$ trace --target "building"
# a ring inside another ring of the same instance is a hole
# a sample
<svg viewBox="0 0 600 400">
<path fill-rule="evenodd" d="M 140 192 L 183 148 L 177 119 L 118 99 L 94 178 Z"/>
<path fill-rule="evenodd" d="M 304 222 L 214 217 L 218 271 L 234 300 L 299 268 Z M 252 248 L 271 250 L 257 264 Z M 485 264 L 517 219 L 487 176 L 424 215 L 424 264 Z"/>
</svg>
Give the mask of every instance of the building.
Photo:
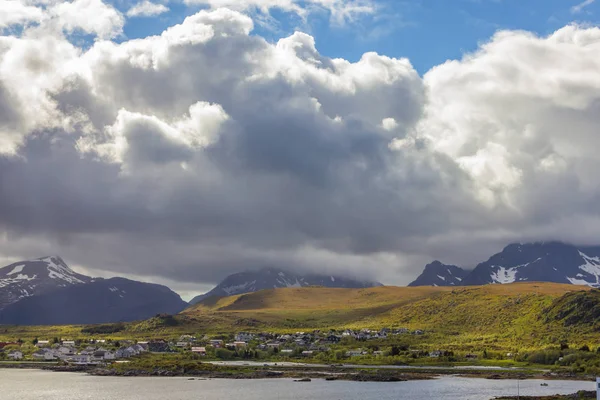
<svg viewBox="0 0 600 400">
<path fill-rule="evenodd" d="M 254 334 L 246 332 L 239 332 L 235 337 L 235 341 L 242 342 L 248 342 L 253 340 L 255 336 Z"/>
<path fill-rule="evenodd" d="M 191 350 L 194 353 L 202 356 L 206 356 L 206 348 L 204 347 L 192 347 Z"/>
<path fill-rule="evenodd" d="M 233 347 L 238 348 L 243 348 L 247 347 L 248 344 L 246 342 L 240 341 L 236 341 L 233 343 Z"/>
<path fill-rule="evenodd" d="M 210 345 L 215 348 L 222 348 L 223 346 L 223 340 L 214 339 L 209 341 Z"/>
<path fill-rule="evenodd" d="M 9 359 L 16 360 L 22 360 L 23 358 L 23 354 L 22 352 L 17 350 L 12 350 L 14 351 L 9 352 L 7 356 Z"/>
</svg>

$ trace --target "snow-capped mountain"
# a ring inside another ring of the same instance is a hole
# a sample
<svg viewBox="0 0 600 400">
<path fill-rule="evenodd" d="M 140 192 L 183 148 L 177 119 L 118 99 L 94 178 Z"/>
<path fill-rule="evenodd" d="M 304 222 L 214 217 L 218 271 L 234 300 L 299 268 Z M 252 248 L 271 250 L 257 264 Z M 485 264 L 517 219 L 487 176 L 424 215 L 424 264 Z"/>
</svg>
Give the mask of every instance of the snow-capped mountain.
<svg viewBox="0 0 600 400">
<path fill-rule="evenodd" d="M 434 261 L 426 266 L 422 274 L 414 281 L 407 286 L 459 286 L 463 285 L 462 281 L 467 276 L 468 272 L 454 265 L 448 265 L 444 264 L 439 261 Z"/>
<path fill-rule="evenodd" d="M 258 271 L 247 271 L 234 274 L 227 277 L 213 289 L 209 292 L 196 297 L 190 301 L 190 304 L 195 304 L 209 297 L 221 297 L 276 288 L 296 287 L 319 286 L 338 288 L 363 288 L 383 285 L 377 282 L 362 281 L 336 276 L 312 274 L 300 274 L 273 268 L 265 268 Z"/>
<path fill-rule="evenodd" d="M 592 246 L 580 247 L 559 242 L 540 242 L 527 244 L 511 244 L 485 262 L 478 265 L 464 280 L 465 285 L 479 285 L 491 283 L 508 283 L 524 281 L 541 281 L 561 283 L 569 283 L 579 285 L 600 286 L 600 246 Z"/>
<path fill-rule="evenodd" d="M 506 284 L 516 282 L 550 282 L 600 287 L 600 246 L 576 246 L 560 242 L 537 242 L 539 243 L 515 244 L 509 245 L 486 261 L 479 264 L 471 271 L 466 271 L 460 285 Z M 422 275 L 409 286 L 457 286 L 456 282 L 449 281 L 446 275 L 439 271 L 443 271 L 443 264 L 430 268 L 432 272 L 428 272 L 429 264 Z"/>
<path fill-rule="evenodd" d="M 146 319 L 160 313 L 177 314 L 189 305 L 167 287 L 161 285 L 139 282 L 121 278 L 110 279 L 100 279 L 84 284 L 68 286 L 57 290 L 25 298 L 0 310 L 0 324 L 23 325 L 43 325 L 86 324 L 133 321 Z"/>
<path fill-rule="evenodd" d="M 26 297 L 42 294 L 61 288 L 88 283 L 92 278 L 76 273 L 68 267 L 66 263 L 58 256 L 53 256 L 32 260 L 19 262 L 0 268 L 0 309 L 1 309 Z"/>
</svg>

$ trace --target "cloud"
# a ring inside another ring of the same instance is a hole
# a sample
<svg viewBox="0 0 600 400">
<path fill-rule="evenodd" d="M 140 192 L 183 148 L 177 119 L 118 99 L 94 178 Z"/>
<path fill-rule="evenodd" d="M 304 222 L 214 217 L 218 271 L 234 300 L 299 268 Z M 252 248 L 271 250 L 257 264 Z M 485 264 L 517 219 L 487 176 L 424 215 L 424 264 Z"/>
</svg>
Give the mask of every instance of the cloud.
<svg viewBox="0 0 600 400">
<path fill-rule="evenodd" d="M 50 8 L 50 13 L 58 22 L 63 29 L 70 33 L 77 31 L 82 31 L 83 33 L 96 35 L 100 38 L 104 39 L 116 37 L 121 34 L 124 23 L 124 17 L 113 7 L 105 3 L 101 0 L 75 0 L 71 2 L 61 2 Z"/>
<path fill-rule="evenodd" d="M 151 17 L 159 15 L 165 13 L 169 11 L 168 7 L 162 4 L 153 3 L 147 0 L 145 0 L 134 5 L 127 11 L 126 15 L 129 17 Z"/>
<path fill-rule="evenodd" d="M 0 29 L 2 29 L 14 25 L 21 25 L 34 22 L 39 22 L 42 18 L 42 10 L 36 7 L 27 5 L 15 0 L 0 0 L 0 23 Z"/>
<path fill-rule="evenodd" d="M 303 1 L 299 0 L 183 0 L 187 4 L 192 4 L 207 5 L 213 8 L 221 8 L 225 7 L 233 10 L 242 11 L 252 11 L 264 14 L 269 14 L 271 9 L 278 9 L 282 11 L 295 14 L 304 19 L 311 13 L 320 12 L 326 12 L 330 14 L 330 18 L 333 23 L 340 25 L 354 21 L 364 15 L 371 15 L 375 13 L 377 7 L 374 0 L 307 0 Z"/>
<path fill-rule="evenodd" d="M 586 0 L 576 5 L 571 8 L 571 13 L 576 14 L 581 13 L 586 8 L 590 6 L 595 3 L 596 0 Z"/>
<path fill-rule="evenodd" d="M 313 36 L 298 32 L 271 43 L 253 32 L 254 20 L 238 11 L 222 9 L 200 11 L 156 36 L 124 41 L 97 40 L 87 49 L 71 43 L 61 28 L 31 26 L 18 35 L 0 36 L 0 254 L 10 260 L 59 253 L 71 263 L 104 274 L 125 274 L 179 282 L 205 284 L 245 268 L 274 266 L 367 276 L 393 283 L 407 283 L 433 257 L 469 266 L 510 241 L 553 239 L 589 242 L 600 234 L 597 133 L 600 100 L 599 29 L 572 25 L 544 37 L 521 31 L 500 31 L 475 52 L 437 66 L 421 78 L 408 60 L 368 52 L 355 62 L 320 55 Z M 119 32 L 120 21 L 110 11 L 88 30 L 106 38 Z"/>
</svg>

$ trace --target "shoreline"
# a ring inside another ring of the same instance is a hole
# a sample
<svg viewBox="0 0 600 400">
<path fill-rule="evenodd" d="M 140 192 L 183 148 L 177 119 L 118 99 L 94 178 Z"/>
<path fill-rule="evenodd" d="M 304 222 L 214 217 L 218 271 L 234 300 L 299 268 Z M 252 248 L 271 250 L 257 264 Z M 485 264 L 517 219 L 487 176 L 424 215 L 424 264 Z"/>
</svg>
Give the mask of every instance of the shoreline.
<svg viewBox="0 0 600 400">
<path fill-rule="evenodd" d="M 31 369 L 58 372 L 84 373 L 95 376 L 136 377 L 179 377 L 217 379 L 270 379 L 275 378 L 340 380 L 366 382 L 400 382 L 418 380 L 429 380 L 444 376 L 498 380 L 561 380 L 588 381 L 596 379 L 588 375 L 561 374 L 528 370 L 458 370 L 450 367 L 446 369 L 421 367 L 413 369 L 405 369 L 397 370 L 381 368 L 374 366 L 349 367 L 325 365 L 311 366 L 216 366 L 210 363 L 202 362 L 180 366 L 143 368 L 125 364 L 103 366 L 91 365 L 63 365 L 29 362 L 31 363 L 0 363 L 0 369 Z"/>
</svg>

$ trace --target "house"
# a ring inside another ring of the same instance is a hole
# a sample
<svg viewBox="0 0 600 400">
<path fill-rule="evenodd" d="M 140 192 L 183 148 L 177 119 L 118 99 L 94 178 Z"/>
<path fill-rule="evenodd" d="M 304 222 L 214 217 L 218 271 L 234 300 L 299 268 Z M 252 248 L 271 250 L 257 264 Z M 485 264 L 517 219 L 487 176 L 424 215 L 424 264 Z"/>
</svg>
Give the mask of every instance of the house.
<svg viewBox="0 0 600 400">
<path fill-rule="evenodd" d="M 9 352 L 7 356 L 9 359 L 16 360 L 22 360 L 23 358 L 23 353 L 20 351 L 14 350 L 10 352 Z"/>
<path fill-rule="evenodd" d="M 293 353 L 295 351 L 292 349 L 284 349 L 280 350 L 280 353 L 283 354 L 289 355 Z"/>
<path fill-rule="evenodd" d="M 75 341 L 71 340 L 63 340 L 62 343 L 63 346 L 69 346 L 74 347 L 75 345 Z"/>
<path fill-rule="evenodd" d="M 313 356 L 314 352 L 315 351 L 304 351 L 300 354 L 302 354 L 302 356 L 308 357 Z"/>
<path fill-rule="evenodd" d="M 384 352 L 382 351 L 374 351 L 373 354 L 374 355 L 379 357 L 384 355 Z"/>
<path fill-rule="evenodd" d="M 223 340 L 214 339 L 209 341 L 210 345 L 215 348 L 219 348 L 223 347 Z"/>
<path fill-rule="evenodd" d="M 116 358 L 116 354 L 110 351 L 106 350 L 97 350 L 92 356 L 92 361 L 98 361 L 113 360 Z"/>
<path fill-rule="evenodd" d="M 89 364 L 91 361 L 91 356 L 88 354 L 75 354 L 70 356 L 69 356 L 65 359 L 69 362 L 79 364 Z"/>
<path fill-rule="evenodd" d="M 179 348 L 185 348 L 190 346 L 190 343 L 186 341 L 178 341 L 180 342 L 176 342 L 175 346 Z"/>
<path fill-rule="evenodd" d="M 340 342 L 342 338 L 336 335 L 330 335 L 324 340 L 328 343 L 332 344 L 336 344 Z"/>
<path fill-rule="evenodd" d="M 424 333 L 424 331 L 420 330 L 416 330 L 412 333 L 415 335 L 423 335 Z"/>
<path fill-rule="evenodd" d="M 160 352 L 169 352 L 170 350 L 169 344 L 166 341 L 162 340 L 158 340 L 156 341 L 152 341 L 148 343 L 148 351 L 157 353 Z"/>
<path fill-rule="evenodd" d="M 429 353 L 429 357 L 432 358 L 438 358 L 442 356 L 442 352 L 438 350 L 437 350 Z"/>
<path fill-rule="evenodd" d="M 233 347 L 238 348 L 243 348 L 247 347 L 248 344 L 246 342 L 240 341 L 236 341 L 233 343 Z"/>
<path fill-rule="evenodd" d="M 56 358 L 53 352 L 51 351 L 40 351 L 36 352 L 32 355 L 35 360 L 39 360 L 48 361 L 55 360 Z"/>
<path fill-rule="evenodd" d="M 62 354 L 66 355 L 70 355 L 75 354 L 75 349 L 71 347 L 64 346 L 60 346 L 56 351 Z"/>
<path fill-rule="evenodd" d="M 280 345 L 281 345 L 280 342 L 275 341 L 266 343 L 267 348 L 275 348 L 279 349 Z"/>
<path fill-rule="evenodd" d="M 206 348 L 204 347 L 192 347 L 191 350 L 194 353 L 202 356 L 206 356 Z"/>
<path fill-rule="evenodd" d="M 351 351 L 347 351 L 346 354 L 347 357 L 354 357 L 361 356 L 365 353 L 361 350 L 349 350 Z"/>
<path fill-rule="evenodd" d="M 41 347 L 45 347 L 50 346 L 50 341 L 48 340 L 38 340 L 35 346 L 41 348 Z"/>
<path fill-rule="evenodd" d="M 255 336 L 254 334 L 246 332 L 240 332 L 236 334 L 235 339 L 236 342 L 248 342 L 253 340 Z"/>
<path fill-rule="evenodd" d="M 473 354 L 468 354 L 464 357 L 467 359 L 476 359 L 478 358 L 477 355 Z"/>
</svg>

